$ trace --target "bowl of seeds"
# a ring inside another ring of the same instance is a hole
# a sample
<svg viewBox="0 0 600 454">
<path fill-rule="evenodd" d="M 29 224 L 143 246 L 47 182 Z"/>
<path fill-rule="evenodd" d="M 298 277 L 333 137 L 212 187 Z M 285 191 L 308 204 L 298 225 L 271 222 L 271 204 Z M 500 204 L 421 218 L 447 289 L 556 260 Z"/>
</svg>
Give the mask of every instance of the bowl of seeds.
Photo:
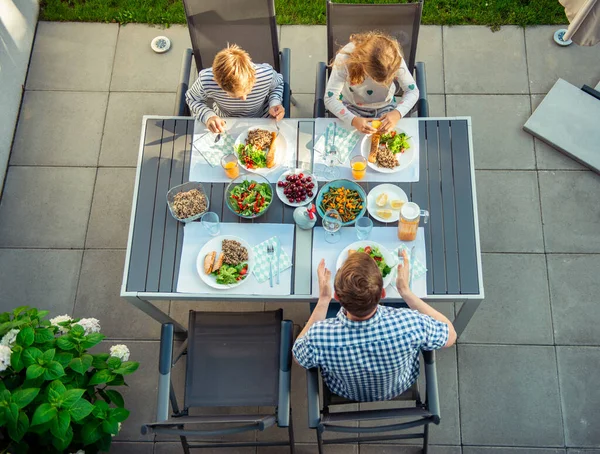
<svg viewBox="0 0 600 454">
<path fill-rule="evenodd" d="M 203 186 L 200 182 L 195 182 L 191 181 L 174 187 L 169 190 L 167 194 L 167 203 L 172 216 L 178 221 L 186 223 L 194 221 L 200 218 L 204 213 L 208 211 L 209 205 L 209 201 Z"/>
</svg>

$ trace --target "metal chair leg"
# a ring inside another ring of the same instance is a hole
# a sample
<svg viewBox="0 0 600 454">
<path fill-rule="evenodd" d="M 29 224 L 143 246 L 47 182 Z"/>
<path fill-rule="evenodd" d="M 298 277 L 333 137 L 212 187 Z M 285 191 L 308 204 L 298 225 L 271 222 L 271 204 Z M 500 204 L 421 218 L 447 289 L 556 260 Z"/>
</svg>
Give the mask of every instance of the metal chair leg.
<svg viewBox="0 0 600 454">
<path fill-rule="evenodd" d="M 291 454 L 295 454 L 295 442 L 293 426 L 293 423 L 292 412 L 290 408 L 290 416 L 289 418 L 290 420 L 288 428 L 288 432 L 290 444 L 290 452 Z"/>
<path fill-rule="evenodd" d="M 322 433 L 320 429 L 318 428 L 316 429 L 317 435 L 318 453 L 321 454 L 323 454 L 323 444 Z"/>
<path fill-rule="evenodd" d="M 191 454 L 190 451 L 189 445 L 187 441 L 187 437 L 185 436 L 180 436 L 180 439 L 181 441 L 184 454 Z M 178 429 L 184 429 L 184 427 L 182 424 L 181 426 L 177 426 Z"/>
<path fill-rule="evenodd" d="M 423 449 L 423 454 L 427 454 L 428 452 L 429 432 L 429 424 L 425 424 L 424 427 Z"/>
</svg>

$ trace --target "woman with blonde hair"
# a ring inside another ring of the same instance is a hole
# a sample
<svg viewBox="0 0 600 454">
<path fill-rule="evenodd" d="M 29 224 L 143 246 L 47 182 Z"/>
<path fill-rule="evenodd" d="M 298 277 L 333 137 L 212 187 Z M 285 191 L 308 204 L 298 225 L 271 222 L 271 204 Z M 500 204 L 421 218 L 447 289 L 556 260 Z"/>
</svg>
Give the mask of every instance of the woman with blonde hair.
<svg viewBox="0 0 600 454">
<path fill-rule="evenodd" d="M 385 34 L 374 31 L 352 35 L 349 43 L 338 52 L 332 65 L 331 75 L 328 81 L 325 96 L 325 106 L 334 115 L 363 133 L 387 132 L 393 129 L 398 121 L 410 111 L 419 98 L 419 92 L 415 81 L 404 60 L 399 43 L 393 38 Z M 399 83 L 404 94 L 398 100 L 395 95 L 396 89 L 395 80 Z M 374 119 L 381 122 L 377 129 L 371 123 Z"/>
</svg>

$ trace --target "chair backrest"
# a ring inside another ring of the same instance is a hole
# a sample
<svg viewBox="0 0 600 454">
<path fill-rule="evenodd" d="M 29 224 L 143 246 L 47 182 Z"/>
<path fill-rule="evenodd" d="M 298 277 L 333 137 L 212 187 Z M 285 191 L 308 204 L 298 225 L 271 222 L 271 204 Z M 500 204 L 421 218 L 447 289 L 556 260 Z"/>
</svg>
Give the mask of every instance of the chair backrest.
<svg viewBox="0 0 600 454">
<path fill-rule="evenodd" d="M 408 68 L 412 71 L 414 67 L 418 37 L 422 11 L 422 0 L 414 3 L 378 4 L 354 4 L 334 3 L 328 0 L 327 5 L 327 29 L 328 63 L 332 61 L 337 51 L 347 43 L 352 34 L 377 30 L 388 34 L 396 38 L 402 47 Z"/>
<path fill-rule="evenodd" d="M 276 71 L 280 72 L 279 55 L 279 48 L 276 25 L 274 0 L 183 0 L 196 66 L 198 70 L 211 66 L 215 55 L 229 44 L 237 44 L 249 53 L 255 63 L 269 63 Z"/>
</svg>

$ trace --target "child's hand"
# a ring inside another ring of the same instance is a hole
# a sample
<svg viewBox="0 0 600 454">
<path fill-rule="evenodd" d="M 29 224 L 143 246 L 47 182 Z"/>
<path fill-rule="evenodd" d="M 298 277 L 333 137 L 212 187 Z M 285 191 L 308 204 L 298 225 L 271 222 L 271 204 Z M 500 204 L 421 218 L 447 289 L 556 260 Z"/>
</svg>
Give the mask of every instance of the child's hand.
<svg viewBox="0 0 600 454">
<path fill-rule="evenodd" d="M 269 109 L 269 113 L 271 117 L 272 117 L 277 121 L 279 121 L 284 118 L 285 112 L 285 108 L 281 105 L 279 104 L 274 106 Z"/>
<path fill-rule="evenodd" d="M 379 130 L 382 134 L 390 131 L 394 129 L 397 123 L 401 118 L 400 112 L 396 110 L 391 111 L 385 114 L 380 118 L 381 124 Z"/>
<path fill-rule="evenodd" d="M 207 128 L 212 132 L 215 133 L 221 133 L 225 132 L 226 124 L 224 120 L 217 116 L 212 116 L 214 117 L 210 117 L 206 123 Z"/>
<path fill-rule="evenodd" d="M 326 298 L 330 300 L 332 298 L 331 277 L 331 271 L 325 267 L 325 261 L 326 260 L 322 259 L 319 264 L 317 272 L 320 292 L 320 298 Z"/>
<path fill-rule="evenodd" d="M 376 120 L 374 119 L 358 117 L 354 117 L 351 124 L 359 131 L 363 133 L 370 134 L 376 133 L 378 130 L 371 125 L 371 121 Z"/>
</svg>

